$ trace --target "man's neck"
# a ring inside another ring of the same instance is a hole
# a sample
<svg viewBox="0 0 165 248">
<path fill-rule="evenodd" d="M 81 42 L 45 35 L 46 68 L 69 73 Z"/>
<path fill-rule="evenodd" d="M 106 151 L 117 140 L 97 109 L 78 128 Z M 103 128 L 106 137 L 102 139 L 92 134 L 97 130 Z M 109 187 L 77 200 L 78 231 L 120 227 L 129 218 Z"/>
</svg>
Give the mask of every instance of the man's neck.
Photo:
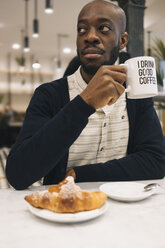
<svg viewBox="0 0 165 248">
<path fill-rule="evenodd" d="M 81 75 L 84 81 L 88 84 L 90 80 L 91 80 L 94 75 L 86 74 L 88 73 L 84 72 L 84 71 L 81 66 L 80 71 Z"/>
</svg>

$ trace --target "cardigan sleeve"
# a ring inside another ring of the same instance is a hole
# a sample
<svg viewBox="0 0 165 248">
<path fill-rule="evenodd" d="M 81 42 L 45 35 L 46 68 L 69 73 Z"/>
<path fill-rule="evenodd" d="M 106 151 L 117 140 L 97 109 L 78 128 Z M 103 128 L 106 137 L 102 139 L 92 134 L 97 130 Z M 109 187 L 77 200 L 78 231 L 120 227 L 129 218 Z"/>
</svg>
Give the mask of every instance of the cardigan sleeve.
<svg viewBox="0 0 165 248">
<path fill-rule="evenodd" d="M 120 159 L 116 159 L 103 163 L 86 165 L 79 167 L 74 168 L 76 175 L 76 182 L 89 181 L 121 181 L 140 180 L 159 179 L 165 177 L 165 147 L 164 140 L 159 120 L 153 106 L 153 102 L 149 97 L 148 99 L 132 100 L 128 106 L 129 123 L 130 127 L 129 140 L 127 154 L 127 156 Z"/>
<path fill-rule="evenodd" d="M 95 110 L 84 102 L 80 96 L 75 97 L 72 101 L 68 102 L 65 106 L 61 107 L 61 101 L 62 97 L 57 89 L 51 88 L 51 84 L 45 84 L 38 88 L 35 92 L 28 107 L 23 126 L 18 138 L 9 155 L 7 160 L 6 171 L 6 175 L 9 182 L 15 189 L 25 189 L 33 183 L 48 175 L 50 171 L 54 168 L 66 153 L 71 145 L 79 135 L 88 122 L 88 118 Z"/>
</svg>

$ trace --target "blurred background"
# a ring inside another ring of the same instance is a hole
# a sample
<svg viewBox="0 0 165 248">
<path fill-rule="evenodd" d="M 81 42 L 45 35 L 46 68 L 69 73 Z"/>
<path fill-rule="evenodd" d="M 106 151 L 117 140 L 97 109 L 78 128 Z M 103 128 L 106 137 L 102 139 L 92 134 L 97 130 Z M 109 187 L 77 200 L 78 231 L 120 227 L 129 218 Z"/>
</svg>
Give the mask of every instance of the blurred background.
<svg viewBox="0 0 165 248">
<path fill-rule="evenodd" d="M 0 147 L 11 147 L 15 140 L 21 128 L 27 106 L 36 87 L 43 83 L 62 77 L 69 63 L 76 55 L 76 27 L 77 17 L 81 8 L 90 0 L 0 0 Z M 165 24 L 165 0 L 121 0 L 112 2 L 120 5 L 125 11 L 128 19 L 127 30 L 130 36 L 128 47 L 123 52 L 130 57 L 145 55 L 154 56 L 157 63 L 157 73 L 159 86 L 160 96 L 154 99 L 158 109 L 162 108 L 159 117 L 163 126 L 164 95 L 165 41 L 165 34 L 164 30 Z"/>
</svg>

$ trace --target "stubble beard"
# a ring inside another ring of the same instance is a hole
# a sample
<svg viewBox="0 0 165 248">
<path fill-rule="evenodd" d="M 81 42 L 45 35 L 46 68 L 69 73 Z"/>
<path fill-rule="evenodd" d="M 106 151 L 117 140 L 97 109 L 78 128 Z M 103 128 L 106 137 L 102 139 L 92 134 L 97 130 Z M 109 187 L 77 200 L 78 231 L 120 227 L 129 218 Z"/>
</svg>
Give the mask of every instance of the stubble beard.
<svg viewBox="0 0 165 248">
<path fill-rule="evenodd" d="M 119 55 L 119 44 L 118 46 L 114 48 L 111 52 L 111 55 L 109 61 L 104 61 L 104 63 L 101 63 L 103 64 L 97 66 L 87 65 L 82 62 L 80 57 L 78 51 L 77 52 L 78 58 L 79 56 L 80 63 L 84 72 L 90 75 L 94 75 L 102 65 L 111 65 L 115 64 L 116 61 Z"/>
</svg>

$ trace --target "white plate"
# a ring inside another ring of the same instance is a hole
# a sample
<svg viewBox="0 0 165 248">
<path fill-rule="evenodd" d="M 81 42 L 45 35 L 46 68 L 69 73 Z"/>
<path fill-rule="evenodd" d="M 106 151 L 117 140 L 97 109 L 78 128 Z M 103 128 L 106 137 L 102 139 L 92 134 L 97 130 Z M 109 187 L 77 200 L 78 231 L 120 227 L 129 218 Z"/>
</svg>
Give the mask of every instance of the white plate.
<svg viewBox="0 0 165 248">
<path fill-rule="evenodd" d="M 139 201 L 145 199 L 149 197 L 155 193 L 155 191 L 154 189 L 149 191 L 144 191 L 144 187 L 145 185 L 141 183 L 129 182 L 111 182 L 103 184 L 102 184 L 99 189 L 103 192 L 105 193 L 111 198 L 115 200 L 128 202 Z"/>
<path fill-rule="evenodd" d="M 105 203 L 101 208 L 89 211 L 87 211 L 76 213 L 65 213 L 67 214 L 59 213 L 55 213 L 51 211 L 44 209 L 36 208 L 28 204 L 28 207 L 31 213 L 34 214 L 34 215 L 47 220 L 55 222 L 67 223 L 71 223 L 80 222 L 92 219 L 104 214 L 108 207 L 107 203 Z"/>
</svg>

